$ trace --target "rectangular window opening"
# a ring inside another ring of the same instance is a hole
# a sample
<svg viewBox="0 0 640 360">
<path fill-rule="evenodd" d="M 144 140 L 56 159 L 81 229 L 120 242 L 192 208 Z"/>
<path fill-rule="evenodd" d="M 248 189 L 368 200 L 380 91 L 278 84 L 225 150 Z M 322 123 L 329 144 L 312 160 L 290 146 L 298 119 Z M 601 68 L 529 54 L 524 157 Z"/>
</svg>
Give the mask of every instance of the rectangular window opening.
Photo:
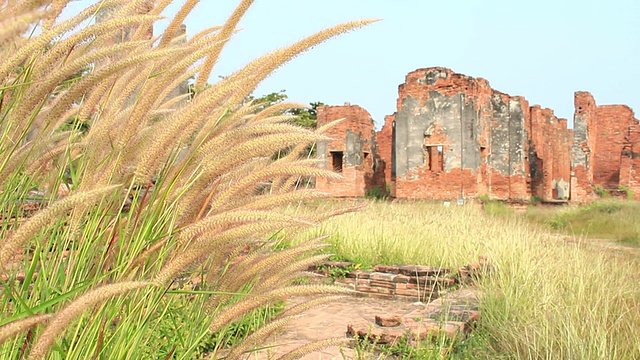
<svg viewBox="0 0 640 360">
<path fill-rule="evenodd" d="M 429 171 L 439 172 L 444 170 L 444 147 L 441 145 L 436 145 L 432 146 L 426 146 L 425 149 L 426 156 L 428 160 L 427 163 Z"/>
<path fill-rule="evenodd" d="M 331 154 L 332 163 L 332 167 L 335 172 L 342 172 L 343 168 L 343 152 L 339 151 L 332 151 Z"/>
</svg>

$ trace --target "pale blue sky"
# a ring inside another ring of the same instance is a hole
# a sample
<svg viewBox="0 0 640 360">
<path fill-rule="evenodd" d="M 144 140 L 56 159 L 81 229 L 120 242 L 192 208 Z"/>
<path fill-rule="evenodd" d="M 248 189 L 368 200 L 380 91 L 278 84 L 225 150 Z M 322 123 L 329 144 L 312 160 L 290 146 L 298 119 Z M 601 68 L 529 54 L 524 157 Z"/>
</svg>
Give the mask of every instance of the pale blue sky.
<svg viewBox="0 0 640 360">
<path fill-rule="evenodd" d="M 573 115 L 573 92 L 579 90 L 591 91 L 598 104 L 627 104 L 640 114 L 640 0 L 539 0 L 535 1 L 471 0 L 430 1 L 426 0 L 257 0 L 239 25 L 242 29 L 230 42 L 211 80 L 220 75 L 226 75 L 252 59 L 268 51 L 291 43 L 318 30 L 349 20 L 367 18 L 379 18 L 383 20 L 320 45 L 285 65 L 265 81 L 256 91 L 256 96 L 285 89 L 291 100 L 305 103 L 320 101 L 329 104 L 342 104 L 346 101 L 365 107 L 380 126 L 385 115 L 396 111 L 397 86 L 404 82 L 405 74 L 418 68 L 442 66 L 467 75 L 486 78 L 495 89 L 513 95 L 523 95 L 531 103 L 554 109 L 557 116 L 571 119 Z M 236 0 L 202 0 L 186 22 L 189 33 L 195 33 L 206 27 L 221 24 L 237 4 Z M 176 7 L 184 1 L 176 1 Z"/>
</svg>

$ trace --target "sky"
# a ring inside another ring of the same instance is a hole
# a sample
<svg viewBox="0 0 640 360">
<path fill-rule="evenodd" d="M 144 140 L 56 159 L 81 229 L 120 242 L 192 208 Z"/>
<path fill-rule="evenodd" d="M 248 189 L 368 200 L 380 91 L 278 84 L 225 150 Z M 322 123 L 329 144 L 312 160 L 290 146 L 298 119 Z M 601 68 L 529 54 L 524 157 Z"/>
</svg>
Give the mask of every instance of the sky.
<svg viewBox="0 0 640 360">
<path fill-rule="evenodd" d="M 493 88 L 507 94 L 524 96 L 530 103 L 553 109 L 557 116 L 571 120 L 573 116 L 573 92 L 588 91 L 594 95 L 597 104 L 627 104 L 636 111 L 637 118 L 640 114 L 640 0 L 544 0 L 528 1 L 484 0 L 450 0 L 444 1 L 410 0 L 256 0 L 239 25 L 240 31 L 231 39 L 211 77 L 210 82 L 229 74 L 251 60 L 269 51 L 292 43 L 325 28 L 351 20 L 381 17 L 379 22 L 330 40 L 297 57 L 279 69 L 262 83 L 253 94 L 259 96 L 284 89 L 291 101 L 306 103 L 320 101 L 330 105 L 357 104 L 368 110 L 380 128 L 386 115 L 396 112 L 397 89 L 408 73 L 419 68 L 442 66 L 463 74 L 487 79 Z M 185 22 L 188 33 L 193 34 L 207 27 L 222 24 L 237 5 L 237 0 L 202 0 Z M 177 0 L 167 14 L 174 12 L 185 0 Z M 74 4 L 76 8 L 92 1 L 82 0 Z"/>
</svg>

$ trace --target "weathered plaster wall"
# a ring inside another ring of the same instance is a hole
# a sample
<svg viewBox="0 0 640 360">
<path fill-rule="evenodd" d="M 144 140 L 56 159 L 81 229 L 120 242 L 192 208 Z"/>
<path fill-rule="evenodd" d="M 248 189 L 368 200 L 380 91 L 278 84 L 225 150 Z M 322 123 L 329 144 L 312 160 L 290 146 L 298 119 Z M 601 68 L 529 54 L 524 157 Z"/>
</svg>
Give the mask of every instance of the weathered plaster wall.
<svg viewBox="0 0 640 360">
<path fill-rule="evenodd" d="M 486 80 L 465 76 L 444 68 L 418 69 L 407 75 L 406 82 L 399 87 L 398 112 L 392 117 L 388 117 L 385 126 L 394 129 L 394 157 L 392 180 L 395 184 L 394 196 L 402 198 L 420 198 L 447 199 L 485 195 L 502 200 L 525 200 L 531 197 L 531 173 L 532 163 L 529 157 L 542 142 L 530 142 L 531 112 L 527 101 L 521 97 L 514 97 L 493 90 Z M 550 173 L 546 182 L 542 178 L 544 164 L 550 172 L 553 168 L 552 160 L 555 153 L 551 150 L 547 156 L 537 155 L 533 163 L 534 170 L 538 161 L 540 184 L 548 183 L 549 189 L 544 196 L 551 199 L 555 193 L 551 188 L 553 180 L 555 187 L 562 186 L 561 197 L 568 197 L 569 172 L 557 165 L 558 174 Z M 434 162 L 433 151 L 435 147 L 438 160 Z M 556 147 L 561 148 L 566 142 L 559 141 Z M 437 162 L 441 159 L 444 164 L 441 168 Z"/>
</svg>

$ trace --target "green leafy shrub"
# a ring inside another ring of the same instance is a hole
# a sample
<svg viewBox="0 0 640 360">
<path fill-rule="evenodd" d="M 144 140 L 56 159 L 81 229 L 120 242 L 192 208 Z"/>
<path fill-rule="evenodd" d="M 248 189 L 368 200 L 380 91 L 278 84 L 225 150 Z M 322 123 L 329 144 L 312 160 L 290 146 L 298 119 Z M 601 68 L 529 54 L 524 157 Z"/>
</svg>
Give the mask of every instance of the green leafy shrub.
<svg viewBox="0 0 640 360">
<path fill-rule="evenodd" d="M 366 192 L 365 197 L 370 199 L 377 200 L 386 200 L 388 197 L 388 192 L 385 192 L 383 189 L 379 188 L 370 188 L 372 189 L 367 189 Z"/>
<path fill-rule="evenodd" d="M 608 196 L 608 192 L 607 191 L 602 185 L 596 184 L 597 185 L 593 185 L 593 190 L 600 198 L 604 198 Z"/>
</svg>

